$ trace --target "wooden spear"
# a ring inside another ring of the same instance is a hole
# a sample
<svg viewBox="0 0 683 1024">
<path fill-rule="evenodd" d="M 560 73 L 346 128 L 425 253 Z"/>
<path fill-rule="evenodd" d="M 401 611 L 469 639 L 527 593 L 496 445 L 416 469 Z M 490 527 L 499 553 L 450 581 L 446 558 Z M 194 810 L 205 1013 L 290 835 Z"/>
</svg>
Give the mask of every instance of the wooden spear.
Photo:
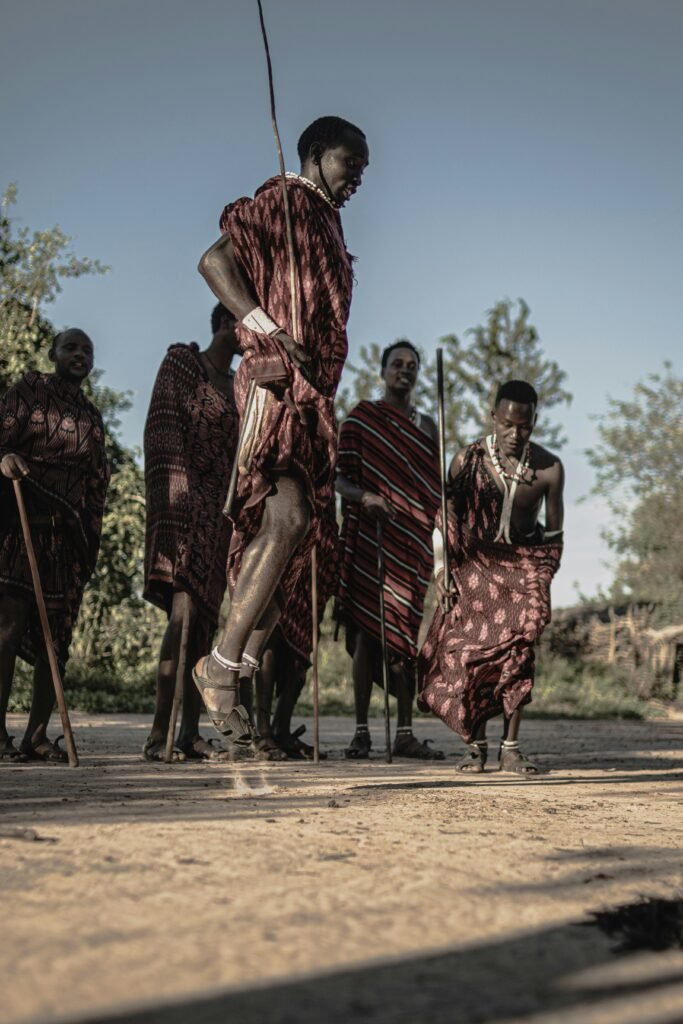
<svg viewBox="0 0 683 1024">
<path fill-rule="evenodd" d="M 380 640 L 381 645 L 384 700 L 384 717 L 385 723 L 386 761 L 388 765 L 392 763 L 389 695 L 389 675 L 388 652 L 386 637 L 385 596 L 385 569 L 383 543 L 383 529 L 381 521 L 377 521 L 376 527 L 377 545 L 377 557 L 379 588 Z"/>
<path fill-rule="evenodd" d="M 53 642 L 40 578 L 21 486 L 21 480 L 14 479 L 13 484 L 31 573 L 35 596 L 57 703 L 61 719 L 66 744 L 69 766 L 78 767 L 79 761 L 65 699 L 63 686 Z"/>
<path fill-rule="evenodd" d="M 446 595 L 447 606 L 450 606 L 450 589 L 451 585 L 448 552 L 447 485 L 447 475 L 448 469 L 446 463 L 444 388 L 443 361 L 443 349 L 439 347 L 436 351 L 438 428 L 440 477 L 441 489 L 441 511 L 442 523 L 444 584 Z"/>
</svg>

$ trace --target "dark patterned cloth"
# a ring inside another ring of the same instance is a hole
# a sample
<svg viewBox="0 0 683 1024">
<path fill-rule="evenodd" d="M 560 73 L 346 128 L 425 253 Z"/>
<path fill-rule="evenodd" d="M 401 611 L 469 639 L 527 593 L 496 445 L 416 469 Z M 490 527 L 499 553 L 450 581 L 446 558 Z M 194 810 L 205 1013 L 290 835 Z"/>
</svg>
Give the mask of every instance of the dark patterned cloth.
<svg viewBox="0 0 683 1024">
<path fill-rule="evenodd" d="M 437 446 L 417 424 L 383 401 L 361 401 L 343 422 L 340 433 L 338 471 L 353 483 L 386 498 L 398 510 L 395 519 L 383 525 L 383 544 L 385 568 L 385 625 L 388 648 L 403 658 L 414 659 L 417 654 L 417 637 L 423 614 L 423 605 L 433 563 L 431 539 L 440 493 Z M 376 523 L 356 503 L 344 502 L 342 534 L 342 567 L 337 616 L 347 624 L 347 646 L 352 646 L 354 628 L 362 630 L 375 640 L 380 641 L 378 556 Z"/>
<path fill-rule="evenodd" d="M 551 618 L 550 585 L 560 563 L 562 546 L 560 542 L 543 543 L 540 528 L 531 539 L 512 533 L 512 544 L 495 542 L 504 496 L 486 467 L 483 442 L 479 441 L 468 447 L 462 468 L 453 483 L 449 504 L 448 545 L 450 568 L 459 595 L 455 607 L 445 614 L 438 607 L 419 657 L 419 706 L 432 711 L 470 743 L 481 723 L 498 714 L 509 716 L 518 708 L 530 701 L 534 677 L 535 657 L 534 646 Z M 436 525 L 442 525 L 439 512 Z"/>
<path fill-rule="evenodd" d="M 174 590 L 183 590 L 191 596 L 208 634 L 215 629 L 226 584 L 226 563 L 231 531 L 229 522 L 222 514 L 237 442 L 237 422 L 234 404 L 211 383 L 200 360 L 198 344 L 170 346 L 157 374 L 144 431 L 146 506 L 145 573 L 145 598 L 170 613 Z"/>
<path fill-rule="evenodd" d="M 312 529 L 293 557 L 281 581 L 280 590 L 285 601 L 292 594 L 318 534 L 320 519 L 333 497 L 337 442 L 334 399 L 348 349 L 346 330 L 352 291 L 351 257 L 346 251 L 339 212 L 294 178 L 288 182 L 298 273 L 298 303 L 303 335 L 301 342 L 311 357 L 306 378 L 292 365 L 279 342 L 237 325 L 238 336 L 245 355 L 235 379 L 236 403 L 242 416 L 250 374 L 281 356 L 290 373 L 285 393 L 276 397 L 269 391 L 248 473 L 240 474 L 234 513 L 235 529 L 230 551 L 229 572 L 233 583 L 237 576 L 242 554 L 259 529 L 265 501 L 276 473 L 295 475 L 303 481 L 313 514 Z M 253 199 L 242 198 L 224 209 L 220 228 L 231 235 L 235 256 L 255 292 L 259 304 L 277 324 L 291 333 L 289 271 L 280 178 L 272 178 L 259 189 Z"/>
<path fill-rule="evenodd" d="M 106 458 L 102 416 L 78 385 L 55 376 L 30 371 L 0 398 L 0 458 L 11 452 L 23 456 L 31 472 L 23 479 L 22 488 L 31 527 L 32 537 L 58 659 L 63 669 L 85 586 L 96 565 L 109 472 Z M 0 475 L 0 590 L 27 595 L 33 600 L 33 585 L 11 481 Z M 34 603 L 28 627 L 19 654 L 32 665 L 43 644 L 37 609 Z"/>
</svg>

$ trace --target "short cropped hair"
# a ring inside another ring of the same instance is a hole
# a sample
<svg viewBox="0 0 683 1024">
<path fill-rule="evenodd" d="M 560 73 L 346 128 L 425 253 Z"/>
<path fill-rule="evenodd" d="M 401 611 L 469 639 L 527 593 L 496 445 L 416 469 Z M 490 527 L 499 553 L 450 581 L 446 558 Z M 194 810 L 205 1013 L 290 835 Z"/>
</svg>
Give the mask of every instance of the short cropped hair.
<svg viewBox="0 0 683 1024">
<path fill-rule="evenodd" d="M 415 356 L 419 369 L 421 362 L 421 355 L 415 346 L 408 339 L 399 339 L 385 348 L 382 353 L 381 360 L 381 368 L 383 371 L 386 367 L 390 356 L 393 351 L 399 348 L 406 348 L 412 351 Z"/>
<path fill-rule="evenodd" d="M 230 321 L 235 321 L 236 319 L 235 315 L 220 302 L 213 308 L 211 315 L 211 330 L 214 335 L 219 329 L 223 318 L 227 316 Z"/>
<path fill-rule="evenodd" d="M 301 164 L 305 161 L 309 154 L 312 145 L 317 142 L 325 149 L 333 147 L 342 143 L 347 133 L 354 133 L 365 139 L 366 137 L 362 130 L 345 119 L 334 116 L 325 116 L 317 119 L 305 129 L 298 140 L 297 149 Z"/>
<path fill-rule="evenodd" d="M 65 336 L 74 333 L 82 335 L 90 340 L 91 344 L 94 347 L 92 340 L 83 329 L 75 327 L 69 327 L 55 334 L 50 347 L 50 351 L 54 351 L 60 341 L 64 339 Z"/>
<path fill-rule="evenodd" d="M 534 387 L 525 381 L 517 380 L 510 380 L 499 386 L 496 393 L 495 402 L 495 408 L 497 408 L 500 402 L 504 400 L 530 405 L 536 408 L 538 405 L 538 395 Z"/>
</svg>

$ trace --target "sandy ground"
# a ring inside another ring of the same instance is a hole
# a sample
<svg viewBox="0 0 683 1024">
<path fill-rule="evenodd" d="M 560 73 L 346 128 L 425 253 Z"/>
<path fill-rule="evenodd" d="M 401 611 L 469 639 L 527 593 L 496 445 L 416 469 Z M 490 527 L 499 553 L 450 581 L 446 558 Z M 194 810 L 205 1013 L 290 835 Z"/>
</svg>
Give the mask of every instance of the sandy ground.
<svg viewBox="0 0 683 1024">
<path fill-rule="evenodd" d="M 344 719 L 325 719 L 322 738 L 332 757 L 320 766 L 149 765 L 138 757 L 148 724 L 142 716 L 73 716 L 83 766 L 77 770 L 52 766 L 0 767 L 0 843 L 3 932 L 0 959 L 0 1021 L 91 1021 L 310 1024 L 317 1022 L 550 1022 L 560 1024 L 668 1024 L 683 1021 L 683 951 L 615 955 L 613 942 L 585 923 L 591 911 L 649 896 L 683 896 L 683 720 L 608 723 L 526 722 L 525 744 L 550 772 L 531 782 L 492 771 L 477 779 L 458 777 L 453 768 L 457 742 L 440 723 L 420 721 L 416 731 L 437 741 L 450 755 L 441 764 L 383 763 L 380 721 L 373 726 L 377 751 L 369 763 L 347 763 L 339 756 L 352 724 Z"/>
</svg>

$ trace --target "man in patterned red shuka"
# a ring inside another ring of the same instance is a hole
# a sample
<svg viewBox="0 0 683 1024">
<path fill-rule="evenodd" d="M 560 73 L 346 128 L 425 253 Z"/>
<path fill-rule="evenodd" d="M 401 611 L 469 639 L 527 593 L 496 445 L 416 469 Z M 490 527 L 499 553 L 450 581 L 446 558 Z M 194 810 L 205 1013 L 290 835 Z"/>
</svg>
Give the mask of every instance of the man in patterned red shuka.
<svg viewBox="0 0 683 1024">
<path fill-rule="evenodd" d="M 318 535 L 320 519 L 333 496 L 337 441 L 334 399 L 348 349 L 346 330 L 352 292 L 352 258 L 346 250 L 339 211 L 359 187 L 370 157 L 363 131 L 339 117 L 323 117 L 309 125 L 298 141 L 301 174 L 287 176 L 294 239 L 301 338 L 292 338 L 289 264 L 280 178 L 269 179 L 251 199 L 243 198 L 225 208 L 221 220 L 222 237 L 202 256 L 199 269 L 217 296 L 238 317 L 237 332 L 244 356 L 234 382 L 239 416 L 243 416 L 249 380 L 257 381 L 256 398 L 242 433 L 245 440 L 240 452 L 237 492 L 231 513 L 234 525 L 228 561 L 229 578 L 235 581 L 229 616 L 215 648 L 195 665 L 194 677 L 215 728 L 235 740 L 251 732 L 248 713 L 239 699 L 240 685 L 258 665 L 260 655 L 307 562 Z"/>
<path fill-rule="evenodd" d="M 524 381 L 509 381 L 498 389 L 492 416 L 492 433 L 458 452 L 450 467 L 447 536 L 451 581 L 444 581 L 442 528 L 439 513 L 434 538 L 435 573 L 439 604 L 419 658 L 420 706 L 431 709 L 468 743 L 468 751 L 457 767 L 461 772 L 483 773 L 487 758 L 486 723 L 493 715 L 504 715 L 503 738 L 499 753 L 499 769 L 523 776 L 535 775 L 539 769 L 519 750 L 518 733 L 523 705 L 529 702 L 534 679 L 534 645 L 550 619 L 550 583 L 561 562 L 562 544 L 564 471 L 559 457 L 529 440 L 535 424 L 538 399 L 535 389 Z M 539 515 L 545 502 L 545 525 L 539 524 Z"/>
<path fill-rule="evenodd" d="M 223 510 L 237 443 L 237 416 L 234 403 L 232 361 L 238 351 L 234 316 L 219 303 L 211 314 L 212 341 L 201 352 L 197 343 L 171 345 L 162 362 L 154 384 L 144 434 L 146 504 L 145 573 L 144 597 L 167 612 L 168 620 L 159 655 L 154 722 L 142 750 L 146 760 L 163 760 L 172 706 L 184 616 L 190 616 L 181 721 L 176 746 L 181 755 L 193 760 L 227 757 L 199 734 L 200 697 L 192 680 L 191 667 L 201 652 L 207 649 L 218 623 L 219 612 L 226 585 L 226 563 L 231 531 Z"/>
<path fill-rule="evenodd" d="M 99 548 L 103 512 L 109 477 L 101 414 L 81 389 L 93 367 L 93 343 L 83 331 L 72 328 L 57 335 L 48 355 L 55 365 L 55 374 L 28 372 L 0 398 L 0 760 L 32 760 L 67 762 L 66 752 L 49 740 L 46 733 L 55 700 L 50 670 L 38 616 L 29 564 L 11 481 L 22 478 L 24 496 L 55 649 L 61 669 L 65 668 L 72 634 L 86 584 L 94 570 Z M 33 695 L 26 731 L 18 751 L 7 734 L 5 719 L 17 655 L 34 666 Z"/>
</svg>

